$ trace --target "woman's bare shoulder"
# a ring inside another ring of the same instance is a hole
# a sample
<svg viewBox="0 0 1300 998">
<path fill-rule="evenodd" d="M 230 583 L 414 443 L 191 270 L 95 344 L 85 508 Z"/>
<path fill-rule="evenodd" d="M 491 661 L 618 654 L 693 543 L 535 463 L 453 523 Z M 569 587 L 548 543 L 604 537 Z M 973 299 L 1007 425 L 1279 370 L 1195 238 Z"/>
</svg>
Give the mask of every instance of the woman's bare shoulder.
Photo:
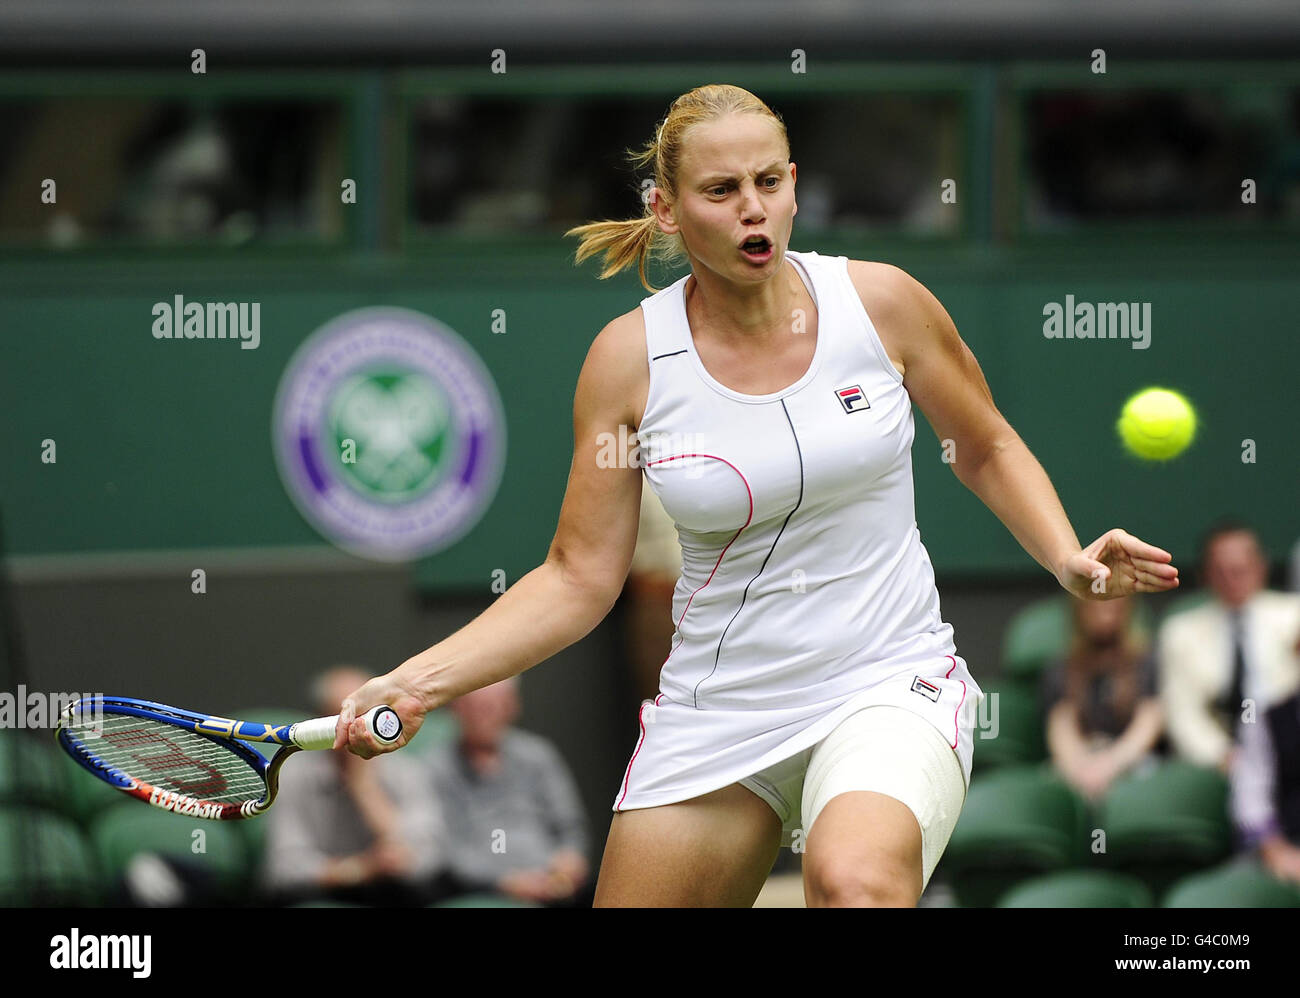
<svg viewBox="0 0 1300 998">
<path fill-rule="evenodd" d="M 907 322 L 915 318 L 920 292 L 924 291 L 920 284 L 905 271 L 894 265 L 880 262 L 848 259 L 847 271 L 856 291 L 892 362 L 901 375 L 905 373 L 905 352 L 907 344 Z"/>
<path fill-rule="evenodd" d="M 649 380 L 644 315 L 639 306 L 609 321 L 600 331 L 592 342 L 584 368 L 584 374 L 603 385 L 602 394 L 612 397 L 622 396 L 628 400 L 630 425 L 638 426 L 645 407 Z"/>
<path fill-rule="evenodd" d="M 924 290 L 918 281 L 904 270 L 896 265 L 875 261 L 849 259 L 847 263 L 848 274 L 865 306 L 879 312 L 905 309 L 915 304 L 918 294 Z"/>
</svg>

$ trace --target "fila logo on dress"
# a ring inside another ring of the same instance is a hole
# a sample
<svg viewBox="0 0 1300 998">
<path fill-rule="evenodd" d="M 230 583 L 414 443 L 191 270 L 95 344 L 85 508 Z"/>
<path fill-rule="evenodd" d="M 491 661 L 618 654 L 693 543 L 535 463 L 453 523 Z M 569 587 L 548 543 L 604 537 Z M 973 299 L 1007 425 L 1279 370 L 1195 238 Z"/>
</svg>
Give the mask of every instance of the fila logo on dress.
<svg viewBox="0 0 1300 998">
<path fill-rule="evenodd" d="M 849 387 L 836 390 L 836 395 L 847 413 L 871 408 L 869 402 L 865 397 L 859 385 Z"/>
<path fill-rule="evenodd" d="M 911 691 L 918 693 L 937 703 L 941 692 L 938 686 L 918 676 L 914 676 L 914 680 L 911 687 Z"/>
</svg>

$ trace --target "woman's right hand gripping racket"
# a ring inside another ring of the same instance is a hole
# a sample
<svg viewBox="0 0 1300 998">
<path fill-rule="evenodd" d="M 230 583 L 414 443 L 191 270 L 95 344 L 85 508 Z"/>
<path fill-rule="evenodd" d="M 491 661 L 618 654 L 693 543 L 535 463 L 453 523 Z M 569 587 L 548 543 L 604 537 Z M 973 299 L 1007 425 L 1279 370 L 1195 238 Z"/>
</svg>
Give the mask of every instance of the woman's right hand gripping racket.
<svg viewBox="0 0 1300 998">
<path fill-rule="evenodd" d="M 271 807 L 278 789 L 279 772 L 287 758 L 298 751 L 330 749 L 334 744 L 338 715 L 276 726 L 200 714 L 144 700 L 95 696 L 76 701 L 63 712 L 56 733 L 60 745 L 88 772 L 118 789 L 152 805 L 185 816 L 221 820 L 248 818 L 261 814 Z M 374 738 L 383 743 L 395 742 L 402 734 L 402 721 L 389 706 L 376 706 L 362 716 Z M 282 746 L 270 760 L 249 743 L 268 743 Z"/>
</svg>

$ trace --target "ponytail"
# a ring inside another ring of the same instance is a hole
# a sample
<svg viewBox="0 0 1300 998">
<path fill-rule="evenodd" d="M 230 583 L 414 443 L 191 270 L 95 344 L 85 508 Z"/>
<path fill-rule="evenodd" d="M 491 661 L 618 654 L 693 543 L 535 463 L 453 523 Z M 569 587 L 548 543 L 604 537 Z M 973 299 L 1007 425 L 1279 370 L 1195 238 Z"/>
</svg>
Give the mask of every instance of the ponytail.
<svg viewBox="0 0 1300 998">
<path fill-rule="evenodd" d="M 764 115 L 775 123 L 788 149 L 788 139 L 782 119 L 755 95 L 739 87 L 723 84 L 710 84 L 693 89 L 674 100 L 666 117 L 657 127 L 655 138 L 639 149 L 626 151 L 636 170 L 652 164 L 654 184 L 660 194 L 671 201 L 677 198 L 676 182 L 686 133 L 692 125 L 733 113 L 755 113 Z M 647 198 L 640 218 L 591 222 L 569 229 L 564 236 L 578 236 L 581 241 L 575 253 L 575 264 L 603 251 L 604 260 L 599 279 L 607 279 L 636 263 L 641 285 L 653 294 L 659 290 L 650 284 L 646 272 L 646 258 L 659 257 L 671 265 L 689 258 L 680 234 L 667 235 L 659 229 L 657 217 Z"/>
</svg>

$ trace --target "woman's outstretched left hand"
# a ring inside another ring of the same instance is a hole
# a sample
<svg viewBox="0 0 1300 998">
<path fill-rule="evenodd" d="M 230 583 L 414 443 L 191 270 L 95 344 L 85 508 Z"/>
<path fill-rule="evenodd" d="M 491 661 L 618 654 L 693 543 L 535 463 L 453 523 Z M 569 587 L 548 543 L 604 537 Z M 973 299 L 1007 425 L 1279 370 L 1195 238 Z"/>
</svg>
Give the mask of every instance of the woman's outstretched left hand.
<svg viewBox="0 0 1300 998">
<path fill-rule="evenodd" d="M 1078 598 L 1104 600 L 1140 593 L 1166 591 L 1179 587 L 1178 569 L 1172 565 L 1172 554 L 1145 542 L 1121 529 L 1116 528 L 1107 532 L 1089 545 L 1066 559 L 1058 574 L 1059 584 Z"/>
</svg>

